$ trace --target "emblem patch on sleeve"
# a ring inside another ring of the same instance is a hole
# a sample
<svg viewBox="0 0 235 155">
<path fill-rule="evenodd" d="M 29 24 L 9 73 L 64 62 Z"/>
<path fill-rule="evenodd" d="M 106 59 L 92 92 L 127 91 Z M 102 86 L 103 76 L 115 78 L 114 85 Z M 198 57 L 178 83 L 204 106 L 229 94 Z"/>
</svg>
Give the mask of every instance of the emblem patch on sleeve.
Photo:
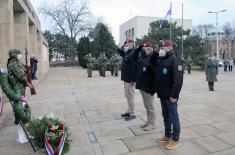
<svg viewBox="0 0 235 155">
<path fill-rule="evenodd" d="M 182 65 L 178 65 L 178 71 L 183 71 L 183 66 Z"/>
</svg>

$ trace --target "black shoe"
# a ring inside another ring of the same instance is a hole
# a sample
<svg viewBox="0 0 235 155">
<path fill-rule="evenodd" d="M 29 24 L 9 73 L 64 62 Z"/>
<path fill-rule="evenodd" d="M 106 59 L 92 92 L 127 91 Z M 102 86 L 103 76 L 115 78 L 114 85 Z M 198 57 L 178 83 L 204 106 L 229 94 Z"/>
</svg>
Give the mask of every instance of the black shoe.
<svg viewBox="0 0 235 155">
<path fill-rule="evenodd" d="M 135 116 L 130 115 L 124 118 L 126 119 L 124 120 L 129 121 L 133 119 L 136 119 L 136 116 Z"/>
<path fill-rule="evenodd" d="M 121 117 L 129 117 L 131 115 L 128 113 L 125 113 L 121 114 Z"/>
</svg>

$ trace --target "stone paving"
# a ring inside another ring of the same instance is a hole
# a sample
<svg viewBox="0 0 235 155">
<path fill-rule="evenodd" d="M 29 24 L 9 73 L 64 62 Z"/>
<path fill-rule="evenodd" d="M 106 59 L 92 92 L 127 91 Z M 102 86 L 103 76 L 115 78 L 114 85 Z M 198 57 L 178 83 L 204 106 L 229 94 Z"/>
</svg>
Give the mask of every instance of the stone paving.
<svg viewBox="0 0 235 155">
<path fill-rule="evenodd" d="M 38 95 L 30 97 L 29 101 L 33 114 L 35 118 L 43 115 L 47 115 L 53 113 L 59 118 L 64 120 L 70 128 L 72 142 L 71 150 L 67 155 L 171 155 L 235 155 L 235 88 L 234 73 L 223 73 L 218 76 L 219 81 L 215 86 L 215 92 L 209 92 L 207 86 L 204 73 L 194 72 L 191 75 L 185 74 L 184 86 L 181 94 L 179 110 L 182 127 L 182 133 L 181 135 L 182 145 L 173 151 L 168 151 L 160 144 L 154 141 L 163 134 L 163 124 L 161 114 L 161 110 L 158 97 L 156 97 L 155 104 L 157 115 L 156 123 L 157 127 L 155 131 L 149 132 L 145 132 L 138 126 L 146 120 L 146 115 L 140 94 L 136 89 L 136 107 L 137 119 L 129 122 L 124 121 L 119 115 L 126 110 L 126 102 L 123 90 L 123 84 L 120 80 L 120 77 L 111 77 L 109 72 L 108 77 L 104 78 L 99 77 L 97 72 L 94 72 L 94 78 L 90 79 L 86 78 L 86 70 L 76 67 L 73 68 L 51 68 L 45 78 L 41 80 L 37 87 Z M 16 143 L 17 131 L 17 127 L 13 123 L 13 118 L 11 117 L 0 131 L 0 155 L 30 155 L 28 154 L 42 155 L 46 153 L 42 151 L 34 153 L 28 144 L 21 145 Z"/>
</svg>

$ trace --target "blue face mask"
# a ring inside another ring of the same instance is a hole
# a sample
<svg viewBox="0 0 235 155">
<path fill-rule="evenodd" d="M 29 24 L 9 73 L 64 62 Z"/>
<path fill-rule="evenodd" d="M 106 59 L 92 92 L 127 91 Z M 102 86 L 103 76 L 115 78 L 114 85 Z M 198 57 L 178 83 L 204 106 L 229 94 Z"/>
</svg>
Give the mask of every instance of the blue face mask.
<svg viewBox="0 0 235 155">
<path fill-rule="evenodd" d="M 130 47 L 124 47 L 124 51 L 125 53 L 128 52 L 129 48 Z"/>
</svg>

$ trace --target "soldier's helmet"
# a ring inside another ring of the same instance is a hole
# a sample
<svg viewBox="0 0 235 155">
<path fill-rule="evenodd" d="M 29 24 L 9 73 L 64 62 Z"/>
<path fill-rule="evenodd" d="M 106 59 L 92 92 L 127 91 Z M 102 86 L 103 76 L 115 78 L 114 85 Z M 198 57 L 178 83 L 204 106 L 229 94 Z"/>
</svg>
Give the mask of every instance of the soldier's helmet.
<svg viewBox="0 0 235 155">
<path fill-rule="evenodd" d="M 21 51 L 16 49 L 10 49 L 9 52 L 9 57 L 15 57 L 19 54 L 21 54 Z"/>
</svg>

